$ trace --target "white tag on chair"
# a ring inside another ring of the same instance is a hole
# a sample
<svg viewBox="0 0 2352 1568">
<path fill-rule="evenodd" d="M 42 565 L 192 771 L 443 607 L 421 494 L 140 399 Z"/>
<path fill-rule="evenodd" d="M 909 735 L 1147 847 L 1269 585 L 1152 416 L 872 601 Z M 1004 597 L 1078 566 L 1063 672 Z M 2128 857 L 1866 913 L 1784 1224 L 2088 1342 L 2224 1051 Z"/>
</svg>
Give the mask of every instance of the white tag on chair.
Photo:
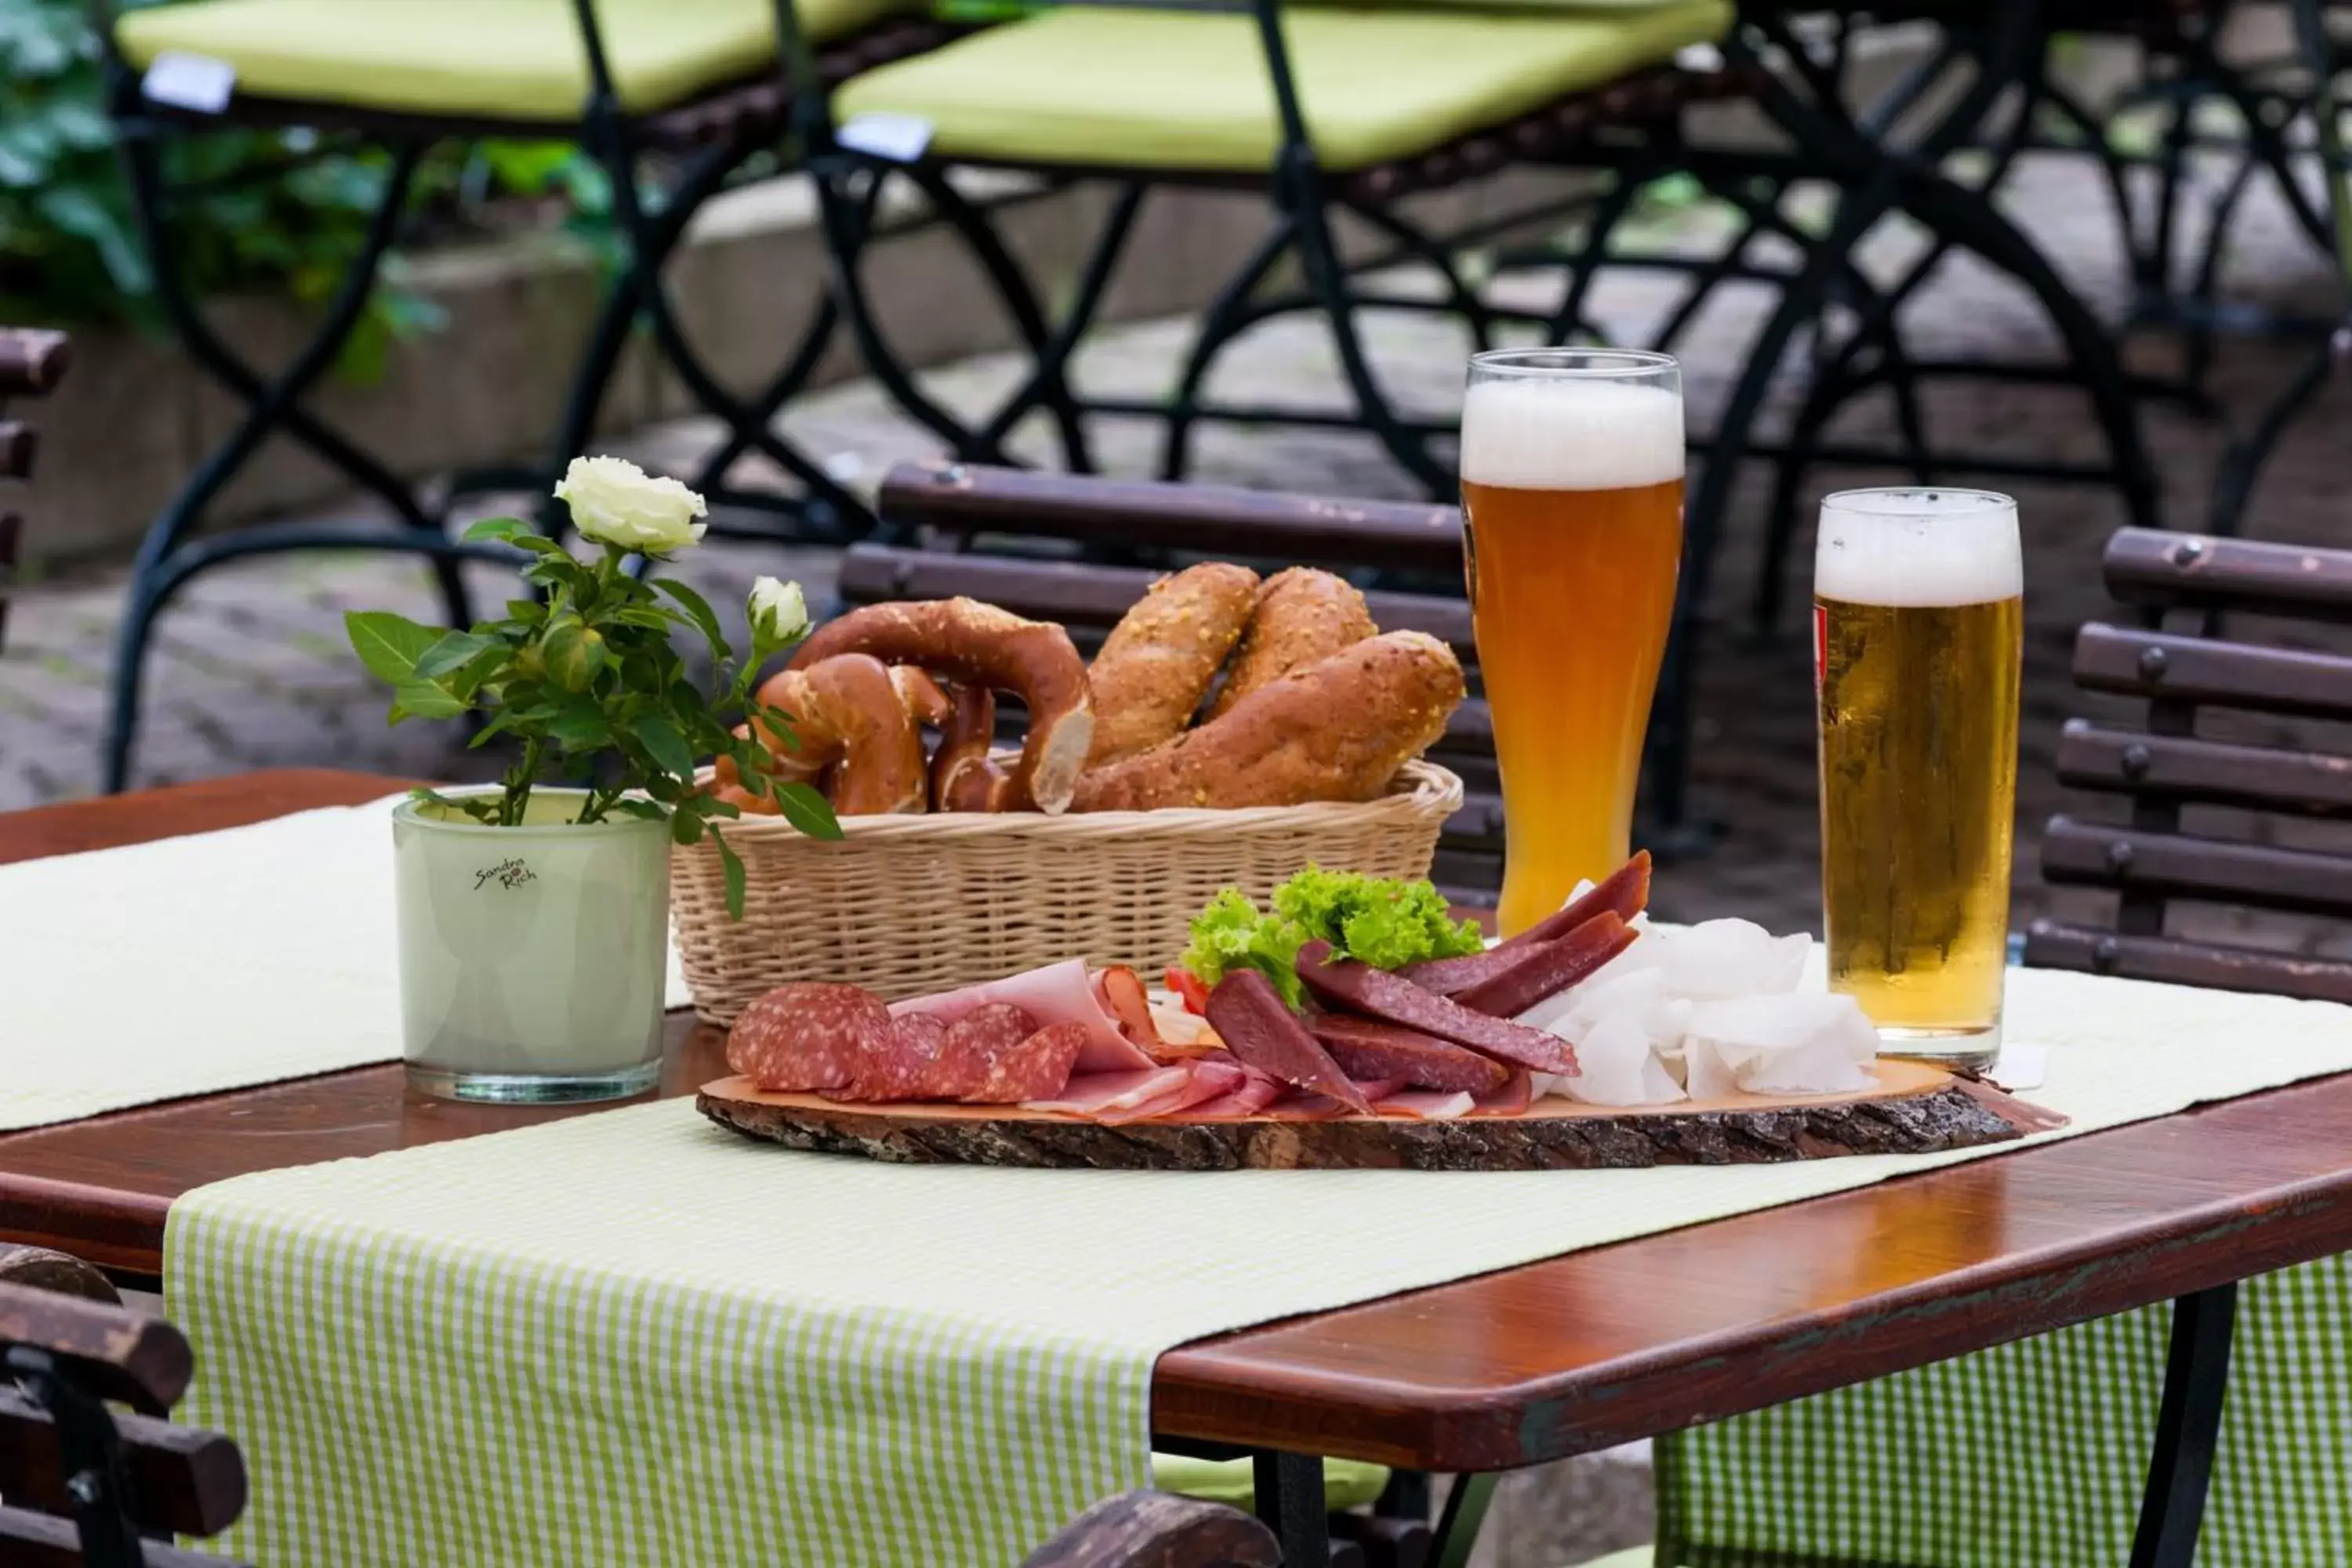
<svg viewBox="0 0 2352 1568">
<path fill-rule="evenodd" d="M 856 114 L 839 127 L 835 138 L 841 146 L 891 162 L 910 163 L 921 157 L 930 142 L 935 129 L 929 120 L 919 115 L 880 111 Z"/>
<path fill-rule="evenodd" d="M 156 56 L 142 79 L 142 94 L 147 101 L 205 114 L 218 114 L 227 108 L 235 89 L 236 69 L 231 62 L 215 58 L 175 51 L 163 51 Z"/>
</svg>

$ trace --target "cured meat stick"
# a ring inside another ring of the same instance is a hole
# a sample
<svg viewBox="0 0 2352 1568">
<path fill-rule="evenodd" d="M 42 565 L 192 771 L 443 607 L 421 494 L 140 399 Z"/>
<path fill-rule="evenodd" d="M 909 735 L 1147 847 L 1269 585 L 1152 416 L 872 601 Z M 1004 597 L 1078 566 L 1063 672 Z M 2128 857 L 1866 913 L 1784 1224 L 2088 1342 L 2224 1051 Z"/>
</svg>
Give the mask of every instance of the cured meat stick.
<svg viewBox="0 0 2352 1568">
<path fill-rule="evenodd" d="M 1207 1020 L 1232 1053 L 1243 1062 L 1293 1086 L 1327 1096 L 1362 1114 L 1370 1114 L 1370 1104 L 1297 1018 L 1264 974 L 1251 968 L 1230 970 L 1212 991 L 1207 1005 Z"/>
<path fill-rule="evenodd" d="M 1636 852 L 1627 863 L 1583 895 L 1530 928 L 1505 940 L 1501 946 L 1508 949 L 1558 939 L 1603 910 L 1614 910 L 1622 921 L 1630 921 L 1645 909 L 1652 879 L 1652 859 L 1646 849 Z"/>
<path fill-rule="evenodd" d="M 1488 1092 L 1507 1084 L 1511 1069 L 1495 1059 L 1458 1045 L 1402 1026 L 1349 1015 L 1324 1014 L 1307 1019 L 1307 1027 L 1342 1069 L 1357 1080 L 1392 1077 L 1419 1089 L 1451 1091 Z"/>
<path fill-rule="evenodd" d="M 1423 1031 L 1516 1064 L 1551 1073 L 1571 1075 L 1578 1071 L 1573 1051 L 1563 1039 L 1508 1020 L 1474 1012 L 1405 978 L 1349 958 L 1330 963 L 1331 944 L 1317 940 L 1300 948 L 1295 968 L 1309 990 L 1328 1007 L 1351 1011 Z"/>
<path fill-rule="evenodd" d="M 1523 949 L 1528 960 L 1476 986 L 1457 994 L 1454 999 L 1466 1008 L 1501 1017 L 1513 1017 L 1586 978 L 1631 945 L 1639 933 L 1611 910 L 1593 916 L 1558 940 Z"/>
</svg>

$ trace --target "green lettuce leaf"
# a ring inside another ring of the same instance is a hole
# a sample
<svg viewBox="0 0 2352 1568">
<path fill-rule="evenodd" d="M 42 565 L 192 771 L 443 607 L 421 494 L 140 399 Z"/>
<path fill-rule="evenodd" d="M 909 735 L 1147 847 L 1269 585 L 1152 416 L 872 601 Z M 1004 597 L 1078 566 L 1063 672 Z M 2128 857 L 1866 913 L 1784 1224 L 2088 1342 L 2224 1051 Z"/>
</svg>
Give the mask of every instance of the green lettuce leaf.
<svg viewBox="0 0 2352 1568">
<path fill-rule="evenodd" d="M 1265 913 L 1233 887 L 1223 889 L 1191 924 L 1191 942 L 1179 962 L 1211 988 L 1234 968 L 1249 967 L 1262 971 L 1294 1009 L 1303 1009 L 1307 996 L 1295 967 L 1297 952 L 1309 940 L 1327 940 L 1337 952 L 1387 970 L 1426 960 L 1481 952 L 1485 942 L 1475 922 L 1453 921 L 1443 896 L 1426 880 L 1411 883 L 1310 867 L 1276 890 L 1273 913 Z"/>
</svg>

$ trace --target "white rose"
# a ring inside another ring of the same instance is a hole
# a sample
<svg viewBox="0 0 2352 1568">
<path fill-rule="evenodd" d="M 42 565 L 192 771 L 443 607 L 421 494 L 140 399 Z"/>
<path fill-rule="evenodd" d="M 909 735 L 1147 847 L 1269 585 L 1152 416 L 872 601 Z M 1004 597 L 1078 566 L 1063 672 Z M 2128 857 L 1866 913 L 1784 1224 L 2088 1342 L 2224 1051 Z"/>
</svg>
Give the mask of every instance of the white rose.
<svg viewBox="0 0 2352 1568">
<path fill-rule="evenodd" d="M 760 576 L 755 582 L 749 597 L 749 618 L 757 637 L 766 643 L 779 645 L 800 637 L 809 626 L 809 617 L 802 587 L 797 582 L 784 582 L 772 576 Z"/>
<path fill-rule="evenodd" d="M 666 555 L 698 542 L 706 526 L 694 521 L 706 515 L 705 499 L 675 479 L 647 475 L 631 462 L 612 457 L 575 458 L 552 493 L 569 506 L 575 528 L 584 538 L 654 556 Z"/>
</svg>

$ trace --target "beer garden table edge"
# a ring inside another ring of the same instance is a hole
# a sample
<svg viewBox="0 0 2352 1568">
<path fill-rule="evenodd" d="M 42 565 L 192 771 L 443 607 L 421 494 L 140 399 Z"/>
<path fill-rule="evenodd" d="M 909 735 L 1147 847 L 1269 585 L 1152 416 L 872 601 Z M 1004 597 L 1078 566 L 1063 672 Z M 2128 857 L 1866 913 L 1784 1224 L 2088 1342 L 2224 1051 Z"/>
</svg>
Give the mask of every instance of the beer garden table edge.
<svg viewBox="0 0 2352 1568">
<path fill-rule="evenodd" d="M 2334 1134 L 2352 1117 L 2352 1074 L 2303 1083 L 2069 1141 L 1202 1341 L 1166 1353 L 1153 1373 L 1154 1426 L 1175 1446 L 1255 1453 L 1265 1513 L 1301 1563 L 1323 1560 L 1318 1479 L 1307 1455 L 1331 1454 L 1464 1473 L 1517 1468 L 1769 1405 L 2166 1299 L 2181 1300 L 2136 1563 L 2187 1563 L 2218 1423 L 2236 1279 L 2352 1248 L 2352 1155 Z M 40 1173 L 40 1145 L 232 1108 L 317 1086 L 359 1087 L 380 1096 L 400 1075 L 384 1065 L 0 1136 L 0 1237 L 59 1246 L 120 1273 L 152 1276 L 171 1198 L 233 1170 L 130 1183 Z M 267 773 L 0 816 L 0 863 L 239 825 L 297 810 L 362 802 L 399 789 L 399 780 L 320 772 Z M 1976 1207 L 2000 1234 L 1999 1245 L 1953 1247 L 1948 1258 L 1913 1258 L 1904 1277 L 1728 1293 L 1692 1260 L 1759 1246 L 1784 1260 L 1810 1229 L 1848 1245 L 1816 1248 L 1821 1259 L 1898 1231 L 1881 1209 Z M 710 1050 L 716 1039 L 674 1017 L 673 1046 Z M 1591 1310 L 1613 1302 L 1643 1309 L 1618 1324 Z M 488 1122 L 445 1130 L 452 1137 L 495 1130 Z M 1710 1321 L 1675 1327 L 1692 1308 Z M 1483 1490 L 1456 1489 L 1475 1510 Z"/>
</svg>

